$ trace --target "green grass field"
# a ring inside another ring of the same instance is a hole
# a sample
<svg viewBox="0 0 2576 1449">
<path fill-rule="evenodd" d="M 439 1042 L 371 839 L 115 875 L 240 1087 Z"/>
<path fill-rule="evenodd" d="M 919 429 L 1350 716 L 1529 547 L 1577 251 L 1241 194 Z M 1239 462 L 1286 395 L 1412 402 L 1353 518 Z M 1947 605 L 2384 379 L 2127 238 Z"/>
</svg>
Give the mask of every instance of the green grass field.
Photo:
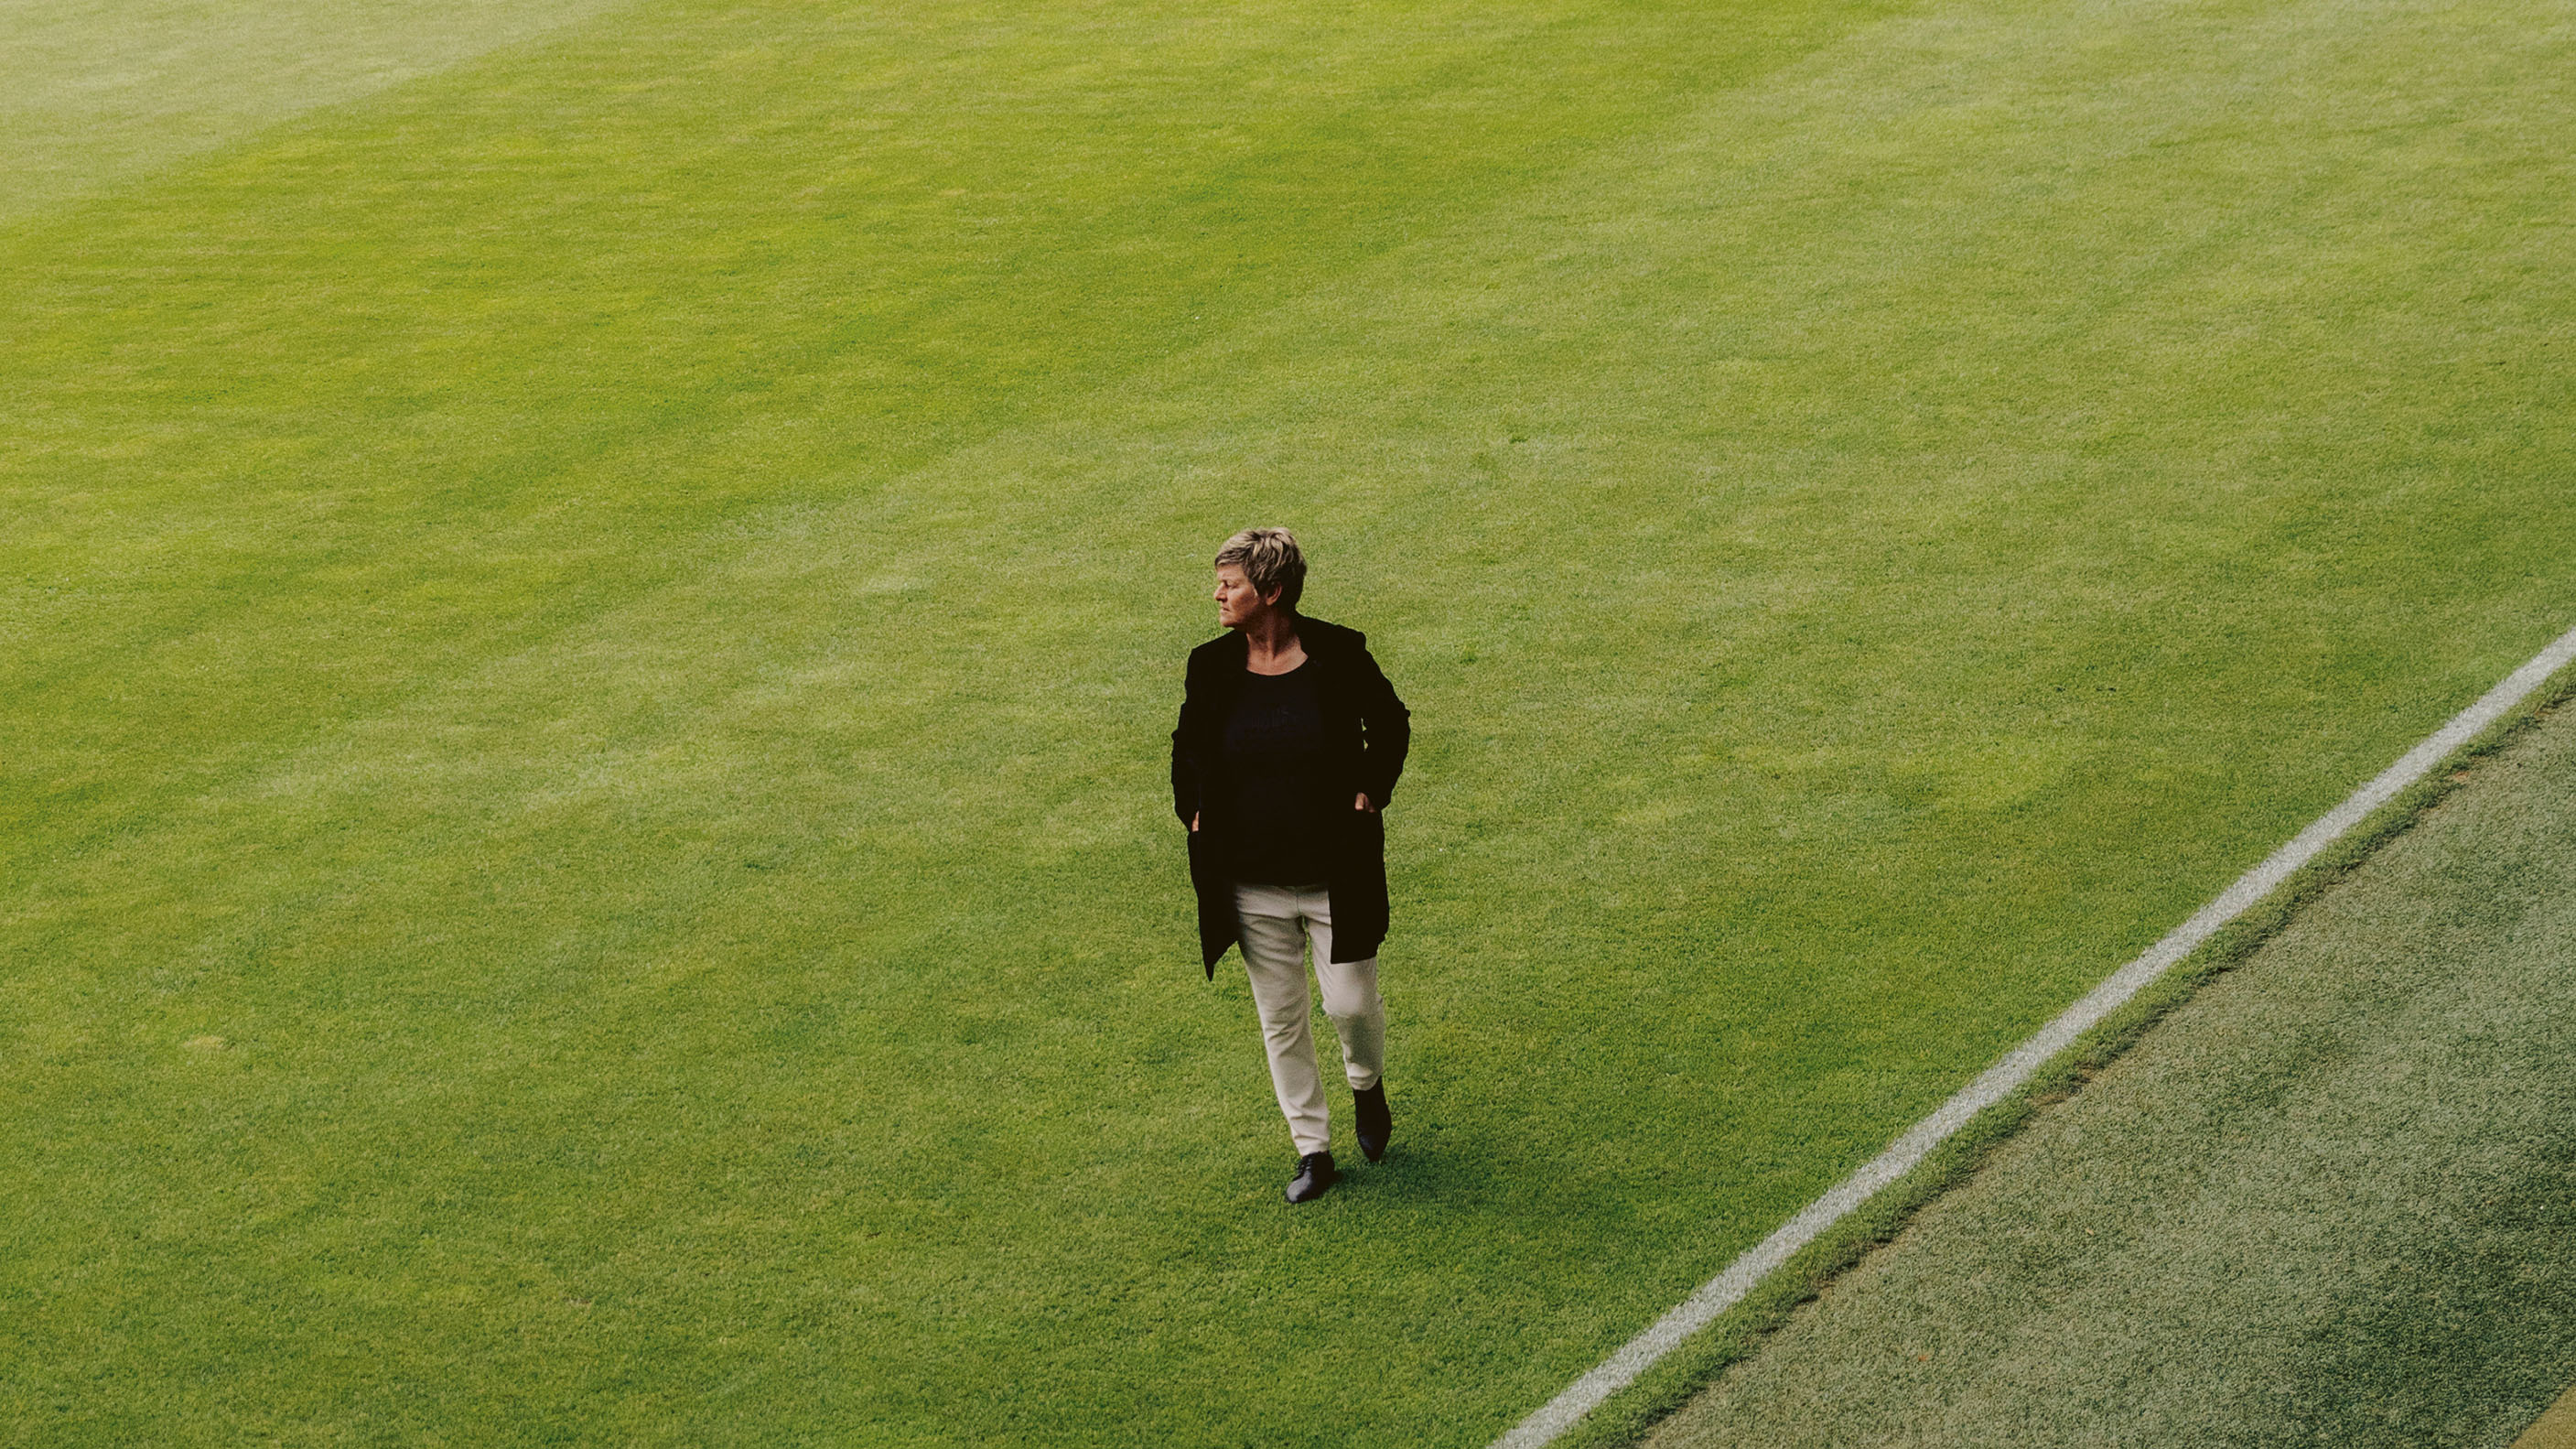
<svg viewBox="0 0 2576 1449">
<path fill-rule="evenodd" d="M 2136 1049 L 1997 1153 L 1973 1182 L 1923 1212 L 1903 1238 L 1863 1263 L 1647 1440 L 1647 1447 L 2316 1444 L 2505 1449 L 2576 1379 L 2576 1140 L 2576 849 L 2576 711 L 2563 706 L 2261 949 L 2166 1018 Z"/>
<path fill-rule="evenodd" d="M 22 7 L 0 29 L 0 510 L 0 1421 L 12 1442 L 401 1441 L 1480 1444 L 1535 1406 L 2576 618 L 2576 20 L 2530 0 L 2215 0 L 2116 7 L 1992 0 L 1366 6 L 587 4 L 426 8 Z M 1365 629 L 1415 712 L 1416 757 L 1388 817 L 1397 925 L 1384 958 L 1399 1150 L 1309 1211 L 1277 1203 L 1290 1161 L 1240 978 L 1200 982 L 1161 757 L 1215 542 L 1252 521 L 1298 528 L 1318 562 L 1311 611 Z"/>
</svg>

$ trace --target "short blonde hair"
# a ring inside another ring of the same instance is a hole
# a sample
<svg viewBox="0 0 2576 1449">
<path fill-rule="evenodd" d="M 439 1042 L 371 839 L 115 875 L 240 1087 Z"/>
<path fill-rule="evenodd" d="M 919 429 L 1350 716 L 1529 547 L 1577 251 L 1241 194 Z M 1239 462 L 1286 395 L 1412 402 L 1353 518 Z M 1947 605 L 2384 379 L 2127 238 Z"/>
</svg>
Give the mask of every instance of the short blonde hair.
<svg viewBox="0 0 2576 1449">
<path fill-rule="evenodd" d="M 1293 534 L 1282 528 L 1250 528 L 1231 536 L 1218 551 L 1213 562 L 1215 567 L 1237 566 L 1256 590 L 1265 596 L 1277 590 L 1279 606 L 1293 610 L 1301 597 L 1308 565 Z"/>
</svg>

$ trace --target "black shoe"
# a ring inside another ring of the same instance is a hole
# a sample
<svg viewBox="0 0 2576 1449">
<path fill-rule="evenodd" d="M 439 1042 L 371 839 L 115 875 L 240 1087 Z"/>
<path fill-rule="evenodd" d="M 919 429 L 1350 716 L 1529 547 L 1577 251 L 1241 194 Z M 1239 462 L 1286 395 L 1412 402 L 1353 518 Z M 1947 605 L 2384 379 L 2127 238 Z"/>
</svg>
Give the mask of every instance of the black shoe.
<svg viewBox="0 0 2576 1449">
<path fill-rule="evenodd" d="M 1391 1116 L 1382 1082 L 1368 1090 L 1354 1092 L 1356 1135 L 1366 1159 L 1373 1163 L 1383 1159 L 1391 1137 Z"/>
<path fill-rule="evenodd" d="M 1339 1175 L 1329 1151 L 1301 1156 L 1298 1172 L 1286 1189 L 1286 1200 L 1292 1204 L 1300 1204 L 1320 1198 L 1337 1180 Z"/>
</svg>

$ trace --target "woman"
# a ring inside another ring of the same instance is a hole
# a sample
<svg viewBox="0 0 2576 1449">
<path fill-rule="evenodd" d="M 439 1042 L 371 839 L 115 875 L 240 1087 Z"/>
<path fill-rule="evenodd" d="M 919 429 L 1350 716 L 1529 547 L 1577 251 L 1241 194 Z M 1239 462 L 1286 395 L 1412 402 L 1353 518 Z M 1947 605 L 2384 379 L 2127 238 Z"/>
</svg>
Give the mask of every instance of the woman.
<svg viewBox="0 0 2576 1449">
<path fill-rule="evenodd" d="M 1171 764 L 1175 809 L 1186 826 L 1205 970 L 1239 941 L 1262 1025 L 1274 1088 L 1301 1160 L 1285 1194 L 1290 1203 L 1313 1201 L 1337 1181 L 1326 1104 L 1312 1036 L 1305 956 L 1310 942 L 1327 1013 L 1340 1036 L 1361 1150 L 1372 1163 L 1383 1157 L 1392 1133 L 1383 1080 L 1384 1016 L 1375 960 L 1389 917 L 1380 814 L 1402 769 L 1409 741 L 1409 715 L 1355 631 L 1298 614 L 1306 566 L 1294 537 L 1285 529 L 1249 529 L 1230 538 L 1214 558 L 1219 623 L 1230 631 L 1191 653 Z"/>
</svg>

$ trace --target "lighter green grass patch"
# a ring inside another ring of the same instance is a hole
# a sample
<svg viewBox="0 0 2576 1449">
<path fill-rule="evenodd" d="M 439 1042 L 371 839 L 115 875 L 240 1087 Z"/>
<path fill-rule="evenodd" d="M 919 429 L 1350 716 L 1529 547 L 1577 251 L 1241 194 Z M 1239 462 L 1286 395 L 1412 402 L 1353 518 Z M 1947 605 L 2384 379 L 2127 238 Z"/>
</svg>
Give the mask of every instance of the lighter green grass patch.
<svg viewBox="0 0 2576 1449">
<path fill-rule="evenodd" d="M 0 223 L 14 223 L 202 152 L 244 140 L 269 126 L 317 108 L 345 103 L 599 14 L 621 0 L 445 0 L 48 0 L 0 7 Z"/>
</svg>

